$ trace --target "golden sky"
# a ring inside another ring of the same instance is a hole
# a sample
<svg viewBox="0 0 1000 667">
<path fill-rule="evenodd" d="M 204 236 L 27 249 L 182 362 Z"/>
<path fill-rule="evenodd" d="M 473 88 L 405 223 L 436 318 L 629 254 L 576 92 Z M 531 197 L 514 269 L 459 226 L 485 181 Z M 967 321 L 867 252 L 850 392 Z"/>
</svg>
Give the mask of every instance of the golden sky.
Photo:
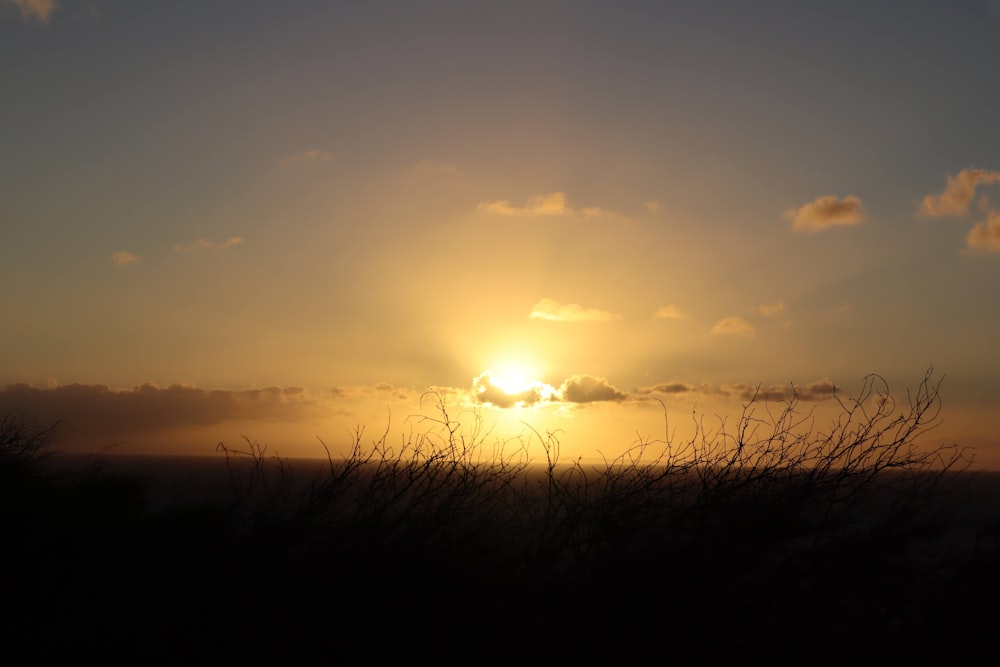
<svg viewBox="0 0 1000 667">
<path fill-rule="evenodd" d="M 980 463 L 1000 468 L 1000 136 L 993 129 L 1000 112 L 1000 6 L 995 2 L 671 2 L 169 2 L 145 0 L 0 0 L 0 128 L 0 313 L 0 409 L 63 422 L 62 448 L 211 453 L 216 443 L 254 436 L 287 455 L 316 455 L 317 436 L 340 452 L 357 426 L 396 437 L 429 411 L 425 391 L 437 390 L 467 422 L 476 412 L 502 436 L 558 431 L 564 454 L 618 453 L 638 438 L 664 438 L 661 400 L 681 436 L 693 411 L 727 418 L 759 387 L 778 402 L 795 386 L 804 406 L 827 410 L 876 372 L 904 397 L 931 365 L 944 380 L 945 420 L 934 436 L 976 446 Z"/>
</svg>

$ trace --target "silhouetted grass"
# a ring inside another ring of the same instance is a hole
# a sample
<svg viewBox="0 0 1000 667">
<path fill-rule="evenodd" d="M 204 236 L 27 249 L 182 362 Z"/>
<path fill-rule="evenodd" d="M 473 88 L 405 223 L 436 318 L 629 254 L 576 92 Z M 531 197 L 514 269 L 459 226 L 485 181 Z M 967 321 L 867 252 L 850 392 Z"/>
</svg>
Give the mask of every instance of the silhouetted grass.
<svg viewBox="0 0 1000 667">
<path fill-rule="evenodd" d="M 369 442 L 359 427 L 350 456 L 328 457 L 319 473 L 281 458 L 250 438 L 236 446 L 219 445 L 228 498 L 152 505 L 142 479 L 117 476 L 102 468 L 57 475 L 43 464 L 50 432 L 10 418 L 2 422 L 4 567 L 9 611 L 4 644 L 20 661 L 91 654 L 134 664 L 268 663 L 315 659 L 325 664 L 383 661 L 400 653 L 462 662 L 539 656 L 564 662 L 631 656 L 731 655 L 755 653 L 816 663 L 888 652 L 895 656 L 958 640 L 961 648 L 976 645 L 975 629 L 991 622 L 969 606 L 997 591 L 997 524 L 975 526 L 979 551 L 946 547 L 966 458 L 953 445 L 919 450 L 914 441 L 938 423 L 940 387 L 929 373 L 904 406 L 894 404 L 882 379 L 872 375 L 857 398 L 842 399 L 840 418 L 820 429 L 795 400 L 773 406 L 754 399 L 731 430 L 698 426 L 696 435 L 684 443 L 646 441 L 600 466 L 561 461 L 555 435 L 532 432 L 530 440 L 492 441 L 475 412 L 462 424 L 451 417 L 443 396 L 433 395 L 434 413 L 411 421 L 412 430 L 394 445 L 385 433 Z M 544 461 L 531 461 L 530 448 L 540 446 Z"/>
</svg>

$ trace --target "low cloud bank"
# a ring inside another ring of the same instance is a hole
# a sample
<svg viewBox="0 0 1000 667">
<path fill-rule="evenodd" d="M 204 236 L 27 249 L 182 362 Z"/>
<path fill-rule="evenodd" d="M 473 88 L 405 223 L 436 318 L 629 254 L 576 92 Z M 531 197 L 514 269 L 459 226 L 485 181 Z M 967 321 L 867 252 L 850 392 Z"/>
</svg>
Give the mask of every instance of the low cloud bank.
<svg viewBox="0 0 1000 667">
<path fill-rule="evenodd" d="M 322 415 L 325 411 L 321 401 L 301 387 L 270 387 L 235 391 L 229 390 L 207 390 L 184 385 L 161 387 L 149 383 L 129 389 L 114 389 L 104 385 L 73 384 L 43 389 L 24 384 L 12 384 L 0 391 L 0 414 L 22 414 L 31 419 L 46 424 L 61 422 L 76 432 L 100 432 L 111 430 L 121 433 L 159 430 L 187 426 L 205 426 L 238 420 L 293 422 Z"/>
<path fill-rule="evenodd" d="M 788 384 L 766 386 L 741 383 L 716 385 L 708 383 L 697 385 L 679 382 L 666 382 L 634 389 L 629 396 L 636 398 L 646 398 L 658 395 L 671 395 L 694 394 L 705 396 L 714 396 L 738 400 L 744 403 L 754 400 L 765 401 L 787 401 L 795 399 L 805 402 L 815 402 L 834 397 L 837 390 L 832 381 L 825 378 L 803 385 Z"/>
<path fill-rule="evenodd" d="M 527 389 L 516 392 L 508 392 L 493 383 L 490 373 L 486 372 L 475 378 L 471 394 L 474 403 L 490 405 L 498 408 L 529 407 L 545 404 L 584 404 L 606 402 L 646 401 L 661 396 L 699 395 L 738 400 L 745 403 L 752 400 L 767 401 L 790 401 L 815 402 L 834 397 L 837 390 L 833 382 L 826 378 L 803 385 L 790 384 L 765 386 L 742 383 L 716 385 L 708 383 L 696 384 L 673 381 L 638 387 L 628 391 L 616 387 L 605 378 L 589 375 L 575 375 L 567 379 L 556 388 L 540 382 Z"/>
</svg>

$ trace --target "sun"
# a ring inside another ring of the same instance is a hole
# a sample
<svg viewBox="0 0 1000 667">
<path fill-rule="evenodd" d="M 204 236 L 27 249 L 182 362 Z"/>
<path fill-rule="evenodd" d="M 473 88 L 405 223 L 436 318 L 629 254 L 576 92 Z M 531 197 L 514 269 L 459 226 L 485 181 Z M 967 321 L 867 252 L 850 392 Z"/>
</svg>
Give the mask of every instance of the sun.
<svg viewBox="0 0 1000 667">
<path fill-rule="evenodd" d="M 481 373 L 473 379 L 472 399 L 476 404 L 487 405 L 493 408 L 504 409 L 538 408 L 558 400 L 560 395 L 558 390 L 541 379 L 545 371 L 545 367 L 540 357 L 524 350 L 514 349 L 505 354 L 499 354 L 491 357 Z"/>
<path fill-rule="evenodd" d="M 529 365 L 521 362 L 506 361 L 494 365 L 490 372 L 492 380 L 492 384 L 510 395 L 519 394 L 528 390 L 541 383 L 537 378 L 537 371 Z"/>
</svg>

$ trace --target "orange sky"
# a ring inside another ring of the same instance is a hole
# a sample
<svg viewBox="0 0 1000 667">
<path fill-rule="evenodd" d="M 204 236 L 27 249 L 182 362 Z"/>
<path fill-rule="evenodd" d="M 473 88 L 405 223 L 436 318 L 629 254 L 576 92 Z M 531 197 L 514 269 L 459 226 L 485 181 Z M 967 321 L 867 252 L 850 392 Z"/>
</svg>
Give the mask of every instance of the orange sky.
<svg viewBox="0 0 1000 667">
<path fill-rule="evenodd" d="M 977 447 L 979 463 L 1000 469 L 1000 219 L 1000 136 L 991 130 L 1000 112 L 1000 71 L 994 66 L 1000 16 L 995 3 L 790 3 L 426 2 L 400 6 L 377 3 L 76 1 L 4 0 L 0 4 L 0 59 L 5 91 L 0 138 L 0 281 L 0 410 L 63 422 L 59 446 L 73 450 L 212 453 L 217 442 L 257 437 L 285 455 L 317 455 L 318 437 L 342 452 L 358 426 L 405 440 L 428 389 L 442 390 L 467 425 L 478 414 L 500 439 L 557 431 L 565 456 L 617 455 L 639 438 L 664 439 L 661 400 L 682 439 L 693 411 L 732 423 L 755 386 L 779 399 L 795 385 L 805 408 L 833 414 L 833 388 L 849 396 L 869 373 L 880 373 L 903 398 L 931 366 L 943 382 L 944 420 L 933 437 Z"/>
</svg>

